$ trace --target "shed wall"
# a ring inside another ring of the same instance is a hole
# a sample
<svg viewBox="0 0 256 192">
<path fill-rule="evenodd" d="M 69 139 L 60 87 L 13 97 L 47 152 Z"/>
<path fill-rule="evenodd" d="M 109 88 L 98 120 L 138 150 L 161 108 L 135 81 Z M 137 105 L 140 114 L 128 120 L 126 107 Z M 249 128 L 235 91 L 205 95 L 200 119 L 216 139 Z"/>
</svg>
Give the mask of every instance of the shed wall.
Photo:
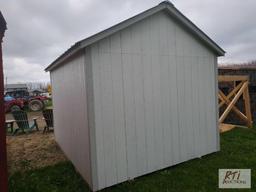
<svg viewBox="0 0 256 192">
<path fill-rule="evenodd" d="M 88 183 L 92 187 L 91 171 L 90 160 L 89 137 L 89 133 L 87 113 L 87 101 L 86 88 L 85 67 L 85 63 L 89 61 L 83 52 L 76 55 L 71 59 L 57 69 L 51 72 L 52 94 L 53 98 L 54 122 L 55 126 L 54 128 L 55 136 L 56 140 L 66 155 L 72 162 L 76 168 Z"/>
<path fill-rule="evenodd" d="M 96 158 L 96 185 L 93 190 L 104 188 L 120 182 L 200 156 L 219 150 L 217 122 L 216 97 L 216 56 L 197 40 L 171 19 L 164 13 L 159 13 L 150 17 L 92 45 L 91 52 L 94 104 L 94 122 Z"/>
</svg>

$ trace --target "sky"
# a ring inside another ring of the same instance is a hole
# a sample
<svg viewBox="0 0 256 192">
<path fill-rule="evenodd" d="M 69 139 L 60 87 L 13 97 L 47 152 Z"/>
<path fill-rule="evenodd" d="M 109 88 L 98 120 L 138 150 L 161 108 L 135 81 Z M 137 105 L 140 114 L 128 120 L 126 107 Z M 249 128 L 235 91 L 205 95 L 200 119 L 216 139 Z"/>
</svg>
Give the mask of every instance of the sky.
<svg viewBox="0 0 256 192">
<path fill-rule="evenodd" d="M 44 72 L 45 67 L 76 42 L 133 16 L 160 3 L 161 0 L 93 0 L 6 0 L 0 0 L 0 8 L 7 22 L 8 29 L 5 35 L 3 45 L 4 73 L 8 83 L 35 82 L 45 82 L 49 81 L 49 73 Z M 227 52 L 225 57 L 219 58 L 219 63 L 235 63 L 251 61 L 256 59 L 256 21 L 255 16 L 256 0 L 248 0 L 244 1 L 238 0 L 172 0 L 173 5 L 177 8 Z"/>
</svg>

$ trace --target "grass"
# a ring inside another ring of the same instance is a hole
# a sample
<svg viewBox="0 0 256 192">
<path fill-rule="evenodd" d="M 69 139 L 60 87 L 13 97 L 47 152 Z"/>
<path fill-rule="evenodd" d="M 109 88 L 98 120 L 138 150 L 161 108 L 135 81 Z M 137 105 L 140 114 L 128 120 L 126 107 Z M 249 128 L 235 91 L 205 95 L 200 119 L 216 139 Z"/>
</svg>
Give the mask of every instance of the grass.
<svg viewBox="0 0 256 192">
<path fill-rule="evenodd" d="M 108 188 L 102 191 L 113 192 L 129 191 L 134 192 L 142 191 L 149 192 L 161 191 L 170 192 L 174 191 L 177 192 L 181 191 L 184 192 L 188 191 L 191 192 L 210 192 L 221 191 L 218 187 L 218 168 L 248 168 L 252 169 L 252 190 L 238 190 L 241 191 L 256 191 L 256 171 L 256 129 L 249 129 L 237 128 L 229 132 L 223 133 L 221 136 L 221 150 L 222 151 L 205 156 L 200 159 L 196 159 L 168 168 L 136 179 L 131 181 L 127 182 Z M 74 192 L 90 191 L 88 187 L 81 177 L 76 172 L 73 166 L 68 162 L 64 163 L 61 163 L 54 166 L 44 168 L 23 173 L 16 173 L 9 178 L 9 191 L 12 192 Z M 233 191 L 225 189 L 224 191 Z"/>
</svg>

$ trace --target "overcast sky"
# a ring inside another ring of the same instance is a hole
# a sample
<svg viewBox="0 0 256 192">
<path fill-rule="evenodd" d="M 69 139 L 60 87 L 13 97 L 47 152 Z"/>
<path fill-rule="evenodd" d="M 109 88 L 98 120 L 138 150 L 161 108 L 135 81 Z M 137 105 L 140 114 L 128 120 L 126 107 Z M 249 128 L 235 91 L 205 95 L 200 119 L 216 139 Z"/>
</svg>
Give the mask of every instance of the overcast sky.
<svg viewBox="0 0 256 192">
<path fill-rule="evenodd" d="M 0 0 L 0 8 L 8 24 L 8 29 L 5 36 L 3 46 L 4 72 L 8 79 L 8 83 L 25 82 L 49 81 L 49 74 L 44 72 L 44 68 L 49 64 L 57 57 L 77 41 L 89 36 L 156 5 L 162 1 L 153 0 L 68 0 Z M 244 1 L 238 0 L 173 0 L 172 3 L 184 14 L 224 49 L 227 53 L 224 58 L 219 58 L 220 63 L 244 62 L 256 59 L 256 20 L 255 16 L 256 4 L 256 0 L 248 0 Z"/>
</svg>

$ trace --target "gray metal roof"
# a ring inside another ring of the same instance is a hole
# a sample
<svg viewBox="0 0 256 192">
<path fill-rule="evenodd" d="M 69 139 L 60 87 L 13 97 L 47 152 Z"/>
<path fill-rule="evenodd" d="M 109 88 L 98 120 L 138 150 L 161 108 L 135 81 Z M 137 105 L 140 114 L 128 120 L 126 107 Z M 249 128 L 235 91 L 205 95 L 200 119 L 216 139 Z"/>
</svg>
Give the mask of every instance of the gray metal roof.
<svg viewBox="0 0 256 192">
<path fill-rule="evenodd" d="M 87 38 L 77 42 L 61 55 L 46 68 L 45 71 L 50 71 L 61 64 L 64 61 L 68 58 L 87 46 L 100 40 L 137 22 L 142 20 L 158 12 L 162 11 L 166 11 L 171 17 L 175 19 L 180 23 L 191 33 L 200 40 L 208 47 L 218 56 L 224 56 L 225 52 L 220 46 L 219 46 L 202 31 L 186 17 L 177 9 L 174 6 L 171 2 L 167 1 L 163 1 L 158 5 L 124 21 L 107 29 Z"/>
</svg>

